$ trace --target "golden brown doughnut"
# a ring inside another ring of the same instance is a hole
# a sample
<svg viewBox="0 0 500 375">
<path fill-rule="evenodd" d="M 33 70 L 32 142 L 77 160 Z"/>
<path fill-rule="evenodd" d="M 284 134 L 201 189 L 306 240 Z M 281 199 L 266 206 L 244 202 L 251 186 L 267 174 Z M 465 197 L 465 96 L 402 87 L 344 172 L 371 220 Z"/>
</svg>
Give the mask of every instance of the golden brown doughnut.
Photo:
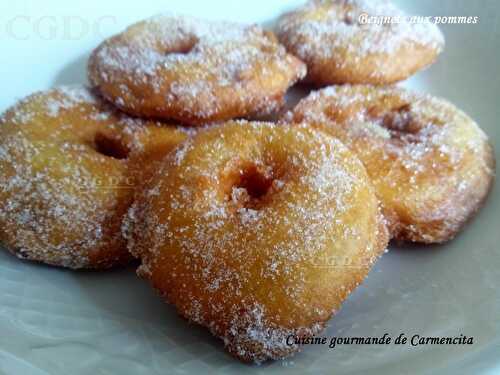
<svg viewBox="0 0 500 375">
<path fill-rule="evenodd" d="M 173 148 L 188 135 L 180 129 L 163 127 L 156 123 L 133 119 L 114 110 L 85 87 L 65 87 L 35 94 L 23 100 L 3 114 L 0 120 L 0 242 L 11 252 L 21 258 L 72 268 L 105 268 L 125 263 L 131 259 L 120 231 L 122 217 L 130 205 L 137 185 L 151 173 L 156 164 L 160 148 L 165 152 Z"/>
<path fill-rule="evenodd" d="M 310 337 L 319 332 L 348 295 L 364 278 L 387 244 L 387 231 L 380 214 L 373 188 L 360 161 L 336 139 L 327 137 L 308 126 L 279 126 L 267 123 L 237 121 L 204 129 L 182 144 L 163 161 L 163 167 L 131 209 L 124 225 L 130 249 L 143 262 L 137 273 L 146 279 L 170 302 L 174 304 L 182 316 L 209 329 L 216 336 L 222 339 L 228 352 L 242 360 L 260 362 L 265 360 L 284 357 L 299 350 L 296 343 L 286 344 L 287 336 Z"/>
<path fill-rule="evenodd" d="M 364 85 L 330 87 L 314 92 L 300 102 L 293 111 L 284 117 L 289 121 L 300 122 L 306 121 L 338 138 L 354 151 L 364 164 L 373 182 L 384 209 L 384 213 L 389 222 L 390 231 L 396 239 L 427 243 L 438 243 L 447 241 L 454 237 L 465 223 L 478 209 L 489 191 L 493 181 L 495 162 L 493 150 L 486 135 L 471 118 L 447 101 L 427 95 L 417 94 L 398 87 L 376 87 Z"/>
<path fill-rule="evenodd" d="M 286 90 L 297 80 L 304 77 L 306 72 L 305 65 L 295 57 L 286 53 L 273 34 L 258 27 L 226 22 L 207 21 L 188 17 L 162 15 L 134 24 L 123 32 L 103 42 L 93 53 L 89 62 L 89 79 L 99 89 L 103 95 L 117 106 L 131 114 L 162 119 L 167 118 L 194 125 L 240 117 L 259 116 L 273 112 L 282 106 Z"/>
<path fill-rule="evenodd" d="M 301 8 L 283 15 L 279 20 L 277 33 L 280 40 L 288 50 L 306 63 L 308 69 L 307 80 L 317 85 L 325 85 L 343 83 L 357 83 L 386 84 L 402 80 L 432 63 L 444 47 L 444 38 L 436 25 L 431 23 L 411 23 L 400 10 L 387 1 L 357 0 L 312 0 Z M 395 23 L 377 24 L 375 16 L 399 16 L 403 22 Z M 374 18 L 370 23 L 362 24 L 364 15 Z"/>
</svg>

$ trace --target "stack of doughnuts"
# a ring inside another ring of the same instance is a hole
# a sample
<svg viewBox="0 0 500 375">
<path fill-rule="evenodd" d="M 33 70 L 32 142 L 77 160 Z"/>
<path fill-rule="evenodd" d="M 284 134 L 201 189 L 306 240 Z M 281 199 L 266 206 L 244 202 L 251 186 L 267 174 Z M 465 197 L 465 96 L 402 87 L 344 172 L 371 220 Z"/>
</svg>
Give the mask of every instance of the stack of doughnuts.
<svg viewBox="0 0 500 375">
<path fill-rule="evenodd" d="M 139 259 L 138 275 L 147 280 L 184 318 L 208 328 L 233 356 L 250 363 L 283 358 L 300 350 L 298 343 L 321 332 L 349 294 L 362 282 L 391 239 L 423 243 L 442 243 L 454 237 L 485 200 L 494 178 L 495 158 L 487 137 L 474 121 L 447 101 L 388 85 L 404 79 L 432 63 L 444 47 L 444 38 L 434 24 L 402 23 L 395 24 L 361 23 L 359 17 L 403 14 L 390 3 L 375 4 L 368 0 L 316 0 L 279 18 L 276 34 L 255 25 L 200 20 L 188 16 L 161 15 L 135 24 L 95 48 L 88 62 L 89 86 L 61 87 L 28 96 L 0 116 L 0 241 L 7 250 L 20 258 L 73 269 L 107 269 Z M 287 90 L 299 80 L 318 87 L 289 112 L 283 114 Z M 273 115 L 275 122 L 261 121 Z"/>
</svg>

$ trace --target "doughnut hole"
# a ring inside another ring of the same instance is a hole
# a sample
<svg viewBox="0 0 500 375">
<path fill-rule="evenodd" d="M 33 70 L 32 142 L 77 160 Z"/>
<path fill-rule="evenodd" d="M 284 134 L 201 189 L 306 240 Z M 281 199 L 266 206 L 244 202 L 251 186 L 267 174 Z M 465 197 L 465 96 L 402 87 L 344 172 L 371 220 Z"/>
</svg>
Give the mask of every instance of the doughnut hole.
<svg viewBox="0 0 500 375">
<path fill-rule="evenodd" d="M 105 156 L 116 159 L 120 160 L 128 158 L 130 151 L 129 147 L 123 143 L 121 139 L 117 138 L 105 133 L 97 132 L 94 137 L 93 143 L 93 147 L 96 152 Z"/>
<path fill-rule="evenodd" d="M 406 141 L 410 143 L 415 143 L 419 141 L 418 135 L 423 125 L 413 117 L 410 104 L 406 103 L 387 111 L 385 111 L 379 107 L 371 107 L 367 109 L 366 114 L 369 119 L 378 125 L 388 130 L 391 136 L 391 139 L 395 140 Z"/>
<path fill-rule="evenodd" d="M 358 23 L 356 21 L 355 23 L 354 17 L 351 13 L 346 13 L 342 20 L 346 25 L 353 25 Z"/>
<path fill-rule="evenodd" d="M 233 202 L 237 209 L 242 208 L 258 210 L 269 204 L 279 184 L 280 177 L 282 174 L 279 169 L 269 165 L 252 163 L 243 163 L 227 176 L 226 181 L 226 187 L 225 191 L 226 199 Z"/>
<path fill-rule="evenodd" d="M 261 208 L 268 201 L 274 178 L 271 171 L 267 168 L 250 163 L 238 169 L 231 178 L 230 187 L 228 193 L 227 192 L 229 200 L 236 204 L 237 208 L 257 209 Z"/>
<path fill-rule="evenodd" d="M 254 165 L 251 165 L 241 172 L 239 182 L 235 186 L 240 189 L 245 189 L 251 201 L 258 201 L 262 199 L 269 191 L 272 185 L 273 178 L 270 174 Z"/>
<path fill-rule="evenodd" d="M 191 52 L 199 41 L 195 36 L 189 36 L 184 38 L 180 38 L 176 40 L 171 44 L 167 46 L 160 46 L 160 50 L 166 55 L 173 54 L 187 54 Z"/>
</svg>

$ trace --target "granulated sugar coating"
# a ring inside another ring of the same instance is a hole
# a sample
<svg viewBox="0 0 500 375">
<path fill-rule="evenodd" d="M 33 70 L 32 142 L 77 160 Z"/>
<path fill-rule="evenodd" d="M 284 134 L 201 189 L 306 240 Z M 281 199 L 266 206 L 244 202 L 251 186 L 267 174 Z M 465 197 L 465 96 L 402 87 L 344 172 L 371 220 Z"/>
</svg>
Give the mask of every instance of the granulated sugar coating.
<svg viewBox="0 0 500 375">
<path fill-rule="evenodd" d="M 182 144 L 164 160 L 163 167 L 129 211 L 122 229 L 129 241 L 129 248 L 142 262 L 138 273 L 145 278 L 190 321 L 203 325 L 223 340 L 228 352 L 243 360 L 258 362 L 290 355 L 299 349 L 294 342 L 287 346 L 286 339 L 289 335 L 309 337 L 319 333 L 333 313 L 339 309 L 342 302 L 364 278 L 387 244 L 387 233 L 372 186 L 360 161 L 338 141 L 306 126 L 278 126 L 273 124 L 239 121 L 200 130 L 197 135 Z"/>
<path fill-rule="evenodd" d="M 428 243 L 443 242 L 453 238 L 467 220 L 477 211 L 490 189 L 494 175 L 495 162 L 493 150 L 486 136 L 474 121 L 450 103 L 442 99 L 410 92 L 402 88 L 356 85 L 331 86 L 313 93 L 300 102 L 293 111 L 284 116 L 287 122 L 306 122 L 338 138 L 360 158 L 373 182 L 384 209 L 392 236 L 398 239 Z"/>
<path fill-rule="evenodd" d="M 414 22 L 388 1 L 358 0 L 317 0 L 308 2 L 305 6 L 282 16 L 278 24 L 278 37 L 288 50 L 306 62 L 308 69 L 307 80 L 318 85 L 325 85 L 339 83 L 359 83 L 386 84 L 402 80 L 433 62 L 444 46 L 444 38 L 436 25 L 431 23 Z M 384 16 L 401 22 L 374 23 L 374 20 L 382 20 Z M 364 16 L 374 18 L 371 22 L 364 21 Z"/>
<path fill-rule="evenodd" d="M 121 221 L 132 200 L 134 189 L 150 172 L 159 158 L 159 150 L 166 152 L 187 137 L 187 133 L 180 129 L 163 127 L 156 123 L 133 119 L 117 112 L 83 86 L 61 88 L 35 94 L 23 100 L 4 113 L 0 119 L 0 240 L 6 248 L 19 257 L 54 265 L 75 268 L 107 268 L 131 260 L 120 232 Z"/>
<path fill-rule="evenodd" d="M 306 74 L 305 64 L 286 52 L 273 35 L 257 26 L 250 26 L 227 22 L 217 22 L 167 14 L 154 17 L 131 26 L 123 32 L 102 43 L 92 54 L 89 64 L 89 77 L 93 85 L 97 86 L 105 97 L 121 108 L 133 114 L 157 118 L 170 118 L 193 125 L 239 117 L 266 115 L 282 107 L 285 90 Z"/>
</svg>

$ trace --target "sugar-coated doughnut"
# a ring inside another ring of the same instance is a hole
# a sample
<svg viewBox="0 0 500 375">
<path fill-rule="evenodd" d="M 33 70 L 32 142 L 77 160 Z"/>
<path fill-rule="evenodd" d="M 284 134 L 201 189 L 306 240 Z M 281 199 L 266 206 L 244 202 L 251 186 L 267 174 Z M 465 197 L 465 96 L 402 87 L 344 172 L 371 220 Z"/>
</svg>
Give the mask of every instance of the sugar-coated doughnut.
<svg viewBox="0 0 500 375">
<path fill-rule="evenodd" d="M 436 25 L 428 22 L 413 21 L 388 1 L 358 0 L 312 0 L 304 6 L 281 17 L 278 24 L 277 33 L 280 40 L 290 52 L 296 55 L 306 63 L 308 69 L 307 80 L 317 85 L 325 85 L 343 83 L 387 84 L 402 80 L 432 63 L 444 47 L 444 38 Z M 383 23 L 384 18 L 393 22 Z"/>
<path fill-rule="evenodd" d="M 117 106 L 131 114 L 149 117 L 174 119 L 192 125 L 196 125 L 239 117 L 268 115 L 282 106 L 286 90 L 296 81 L 305 76 L 306 68 L 302 62 L 286 52 L 271 32 L 264 31 L 259 27 L 227 22 L 208 21 L 184 16 L 162 15 L 134 24 L 121 33 L 103 42 L 93 53 L 89 62 L 89 77 L 92 84 L 99 88 L 102 94 Z"/>
<path fill-rule="evenodd" d="M 162 168 L 131 208 L 124 224 L 124 232 L 129 241 L 130 250 L 143 262 L 137 272 L 149 281 L 188 320 L 205 326 L 216 336 L 222 339 L 228 351 L 241 360 L 258 362 L 284 357 L 297 351 L 297 344 L 286 339 L 291 335 L 303 338 L 317 334 L 349 294 L 364 278 L 374 262 L 385 249 L 388 237 L 373 188 L 360 161 L 336 139 L 324 135 L 308 126 L 279 126 L 267 123 L 236 121 L 203 129 L 183 143 L 164 160 Z"/>
<path fill-rule="evenodd" d="M 105 268 L 125 263 L 131 259 L 120 231 L 122 217 L 130 205 L 137 185 L 153 172 L 149 169 L 157 166 L 160 152 L 166 153 L 187 137 L 187 132 L 173 127 L 161 127 L 157 123 L 138 120 L 117 112 L 87 88 L 78 86 L 61 88 L 35 94 L 23 100 L 3 114 L 0 120 L 0 242 L 11 252 L 21 258 L 72 268 Z"/>
<path fill-rule="evenodd" d="M 354 151 L 364 164 L 380 199 L 393 237 L 397 239 L 428 243 L 440 243 L 453 238 L 464 224 L 478 209 L 489 191 L 493 181 L 495 165 L 494 153 L 487 137 L 474 121 L 463 112 L 445 100 L 395 87 L 377 87 L 364 85 L 329 87 L 311 94 L 300 102 L 293 111 L 285 116 L 286 120 L 300 123 L 306 121 L 338 138 Z"/>
</svg>

